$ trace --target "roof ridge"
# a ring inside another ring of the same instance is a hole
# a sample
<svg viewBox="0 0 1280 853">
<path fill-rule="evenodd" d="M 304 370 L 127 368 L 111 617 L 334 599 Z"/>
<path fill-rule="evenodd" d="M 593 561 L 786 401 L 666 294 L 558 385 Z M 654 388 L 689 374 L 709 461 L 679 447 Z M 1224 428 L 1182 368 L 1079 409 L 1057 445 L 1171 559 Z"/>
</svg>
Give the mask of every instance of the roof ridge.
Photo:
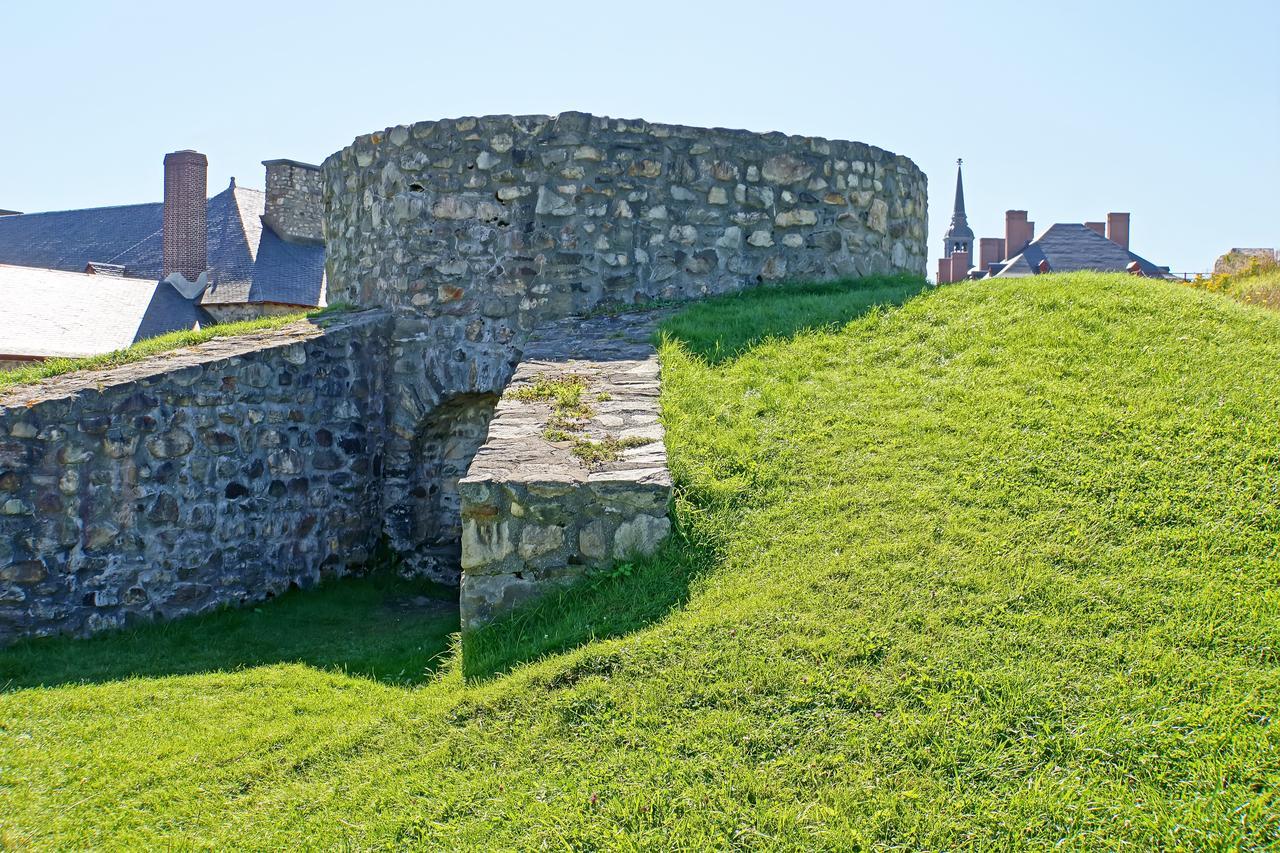
<svg viewBox="0 0 1280 853">
<path fill-rule="evenodd" d="M 10 216 L 3 217 L 3 220 L 18 220 L 32 217 L 56 214 L 79 213 L 100 210 L 117 210 L 127 208 L 138 208 L 163 205 L 162 201 L 155 202 L 143 202 L 92 207 L 26 212 Z"/>
</svg>

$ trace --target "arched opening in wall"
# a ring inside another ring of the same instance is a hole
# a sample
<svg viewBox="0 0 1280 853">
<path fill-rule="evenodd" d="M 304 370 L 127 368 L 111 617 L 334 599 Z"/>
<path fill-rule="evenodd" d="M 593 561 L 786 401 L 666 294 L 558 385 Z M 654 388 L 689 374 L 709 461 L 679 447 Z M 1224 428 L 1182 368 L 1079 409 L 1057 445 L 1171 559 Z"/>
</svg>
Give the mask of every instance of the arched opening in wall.
<svg viewBox="0 0 1280 853">
<path fill-rule="evenodd" d="M 408 497 L 411 526 L 410 541 L 415 543 L 411 553 L 404 556 L 411 569 L 439 581 L 457 584 L 460 573 L 461 547 L 461 500 L 457 486 L 475 454 L 485 441 L 498 399 L 496 394 L 462 394 L 449 399 L 431 412 L 420 427 L 414 440 L 413 465 Z"/>
</svg>

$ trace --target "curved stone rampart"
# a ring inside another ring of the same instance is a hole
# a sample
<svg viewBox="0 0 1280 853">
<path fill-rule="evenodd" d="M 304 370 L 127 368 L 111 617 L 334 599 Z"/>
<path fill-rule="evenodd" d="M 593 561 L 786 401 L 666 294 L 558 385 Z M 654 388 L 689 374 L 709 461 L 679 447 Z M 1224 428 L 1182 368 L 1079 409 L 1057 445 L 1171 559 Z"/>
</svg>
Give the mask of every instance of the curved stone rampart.
<svg viewBox="0 0 1280 853">
<path fill-rule="evenodd" d="M 780 134 L 677 126 L 567 112 L 556 116 L 498 116 L 422 122 L 362 136 L 323 163 L 330 298 L 444 315 L 468 315 L 527 327 L 529 320 L 583 313 L 605 302 L 628 303 L 650 299 L 687 299 L 734 290 L 767 280 L 834 278 L 896 271 L 925 274 L 926 178 L 912 160 L 866 144 Z"/>
</svg>

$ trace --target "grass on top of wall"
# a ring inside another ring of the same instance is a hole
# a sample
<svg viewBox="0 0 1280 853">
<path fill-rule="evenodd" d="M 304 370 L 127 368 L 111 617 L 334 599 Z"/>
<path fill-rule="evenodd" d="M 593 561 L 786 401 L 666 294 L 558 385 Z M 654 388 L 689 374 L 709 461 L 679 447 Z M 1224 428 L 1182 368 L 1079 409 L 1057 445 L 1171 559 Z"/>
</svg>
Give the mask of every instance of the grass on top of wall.
<svg viewBox="0 0 1280 853">
<path fill-rule="evenodd" d="M 1280 311 L 1280 261 L 1255 257 L 1247 257 L 1231 254 L 1228 258 L 1228 267 L 1226 271 L 1205 277 L 1199 277 L 1188 283 L 1190 286 L 1226 295 L 1241 302 Z"/>
<path fill-rule="evenodd" d="M 0 395 L 14 388 L 35 383 L 72 372 L 106 369 L 132 363 L 155 355 L 204 343 L 212 340 L 279 328 L 299 320 L 308 319 L 318 320 L 348 310 L 349 306 L 337 304 L 326 308 L 222 324 L 209 325 L 195 330 L 178 331 L 143 340 L 128 347 L 99 355 L 76 358 L 51 358 L 12 370 L 0 371 Z"/>
<path fill-rule="evenodd" d="M 958 283 L 901 300 L 866 300 L 884 281 L 814 292 L 781 289 L 694 306 L 666 326 L 661 404 L 677 494 L 678 539 L 654 559 L 635 563 L 482 637 L 474 649 L 497 673 L 469 679 L 456 648 L 426 680 L 383 679 L 406 665 L 342 667 L 305 651 L 391 640 L 384 605 L 350 585 L 289 597 L 229 631 L 228 649 L 263 629 L 283 654 L 253 647 L 244 660 L 196 658 L 221 639 L 206 629 L 181 646 L 138 634 L 0 652 L 0 754 L 0 845 L 21 848 L 683 849 L 1270 849 L 1280 843 L 1280 552 L 1280 316 L 1168 282 L 1096 274 Z M 345 595 L 351 608 L 297 642 L 309 601 L 335 618 Z M 289 611 L 279 632 L 266 628 L 275 607 Z M 74 683 L 82 647 L 87 683 Z"/>
</svg>

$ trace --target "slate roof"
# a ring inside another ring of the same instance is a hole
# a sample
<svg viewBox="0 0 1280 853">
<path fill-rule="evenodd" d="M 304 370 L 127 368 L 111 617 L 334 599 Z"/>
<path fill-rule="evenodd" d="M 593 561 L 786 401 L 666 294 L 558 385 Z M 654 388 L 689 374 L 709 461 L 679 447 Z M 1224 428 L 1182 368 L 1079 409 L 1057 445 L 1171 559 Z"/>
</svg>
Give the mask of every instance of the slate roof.
<svg viewBox="0 0 1280 853">
<path fill-rule="evenodd" d="M 1056 223 L 1025 247 L 1021 253 L 1006 261 L 994 276 L 1023 276 L 1035 274 L 1041 261 L 1047 260 L 1050 272 L 1065 272 L 1086 270 L 1124 272 L 1132 261 L 1137 261 L 1144 275 L 1152 277 L 1164 277 L 1169 269 L 1157 265 L 1127 250 L 1082 224 L 1072 223 Z"/>
<path fill-rule="evenodd" d="M 272 302 L 296 305 L 317 306 L 325 304 L 324 272 L 325 248 L 322 244 L 285 242 L 268 227 L 262 227 L 254 264 L 249 278 L 215 282 L 201 295 L 200 302 L 205 305 Z"/>
<path fill-rule="evenodd" d="M 232 185 L 208 200 L 208 249 L 211 288 L 200 299 L 205 304 L 233 302 L 273 302 L 311 306 L 323 304 L 323 247 L 287 244 L 288 252 L 273 245 L 283 242 L 261 223 L 265 207 L 265 192 Z M 126 278 L 158 280 L 163 272 L 162 203 L 153 203 L 0 217 L 0 263 L 81 273 L 91 263 L 123 266 Z M 269 248 L 265 264 L 258 263 L 264 244 Z"/>
<path fill-rule="evenodd" d="M 0 328 L 0 356 L 49 357 L 73 357 L 102 354 L 169 331 L 194 328 L 211 320 L 206 313 L 165 282 L 0 264 L 0 302 L 4 313 Z"/>
</svg>

